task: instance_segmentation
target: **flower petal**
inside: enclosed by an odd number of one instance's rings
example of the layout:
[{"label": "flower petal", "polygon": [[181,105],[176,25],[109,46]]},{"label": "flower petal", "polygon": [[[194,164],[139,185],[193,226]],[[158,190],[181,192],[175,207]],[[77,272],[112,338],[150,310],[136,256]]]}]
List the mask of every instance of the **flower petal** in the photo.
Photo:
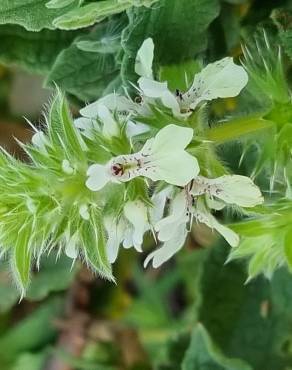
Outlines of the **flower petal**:
[{"label": "flower petal", "polygon": [[152,79],[148,78],[141,77],[138,81],[139,88],[140,88],[144,96],[156,99],[160,98],[164,106],[171,109],[174,115],[180,115],[180,107],[174,95],[169,90],[166,82],[159,82]]},{"label": "flower petal", "polygon": [[236,204],[242,207],[252,207],[259,204],[263,203],[264,199],[262,195],[260,190],[249,177],[237,175],[226,175],[213,179],[208,179],[204,177],[200,176],[194,179],[193,185],[190,191],[192,195],[196,196],[204,193],[210,195],[220,199],[229,204]]},{"label": "flower petal", "polygon": [[106,246],[106,250],[108,259],[111,264],[115,262],[118,255],[119,247],[124,237],[126,227],[124,222],[123,219],[117,220],[113,217],[109,216],[106,216],[104,220],[104,225],[107,232],[108,238]]},{"label": "flower petal", "polygon": [[178,186],[184,186],[191,181],[194,177],[198,175],[199,171],[199,166],[196,158],[184,151],[174,151],[167,156],[158,159],[152,163],[155,167],[150,168],[144,175],[148,177],[154,181],[163,180],[170,184]]},{"label": "flower petal", "polygon": [[154,44],[152,39],[151,38],[147,38],[143,43],[139,50],[138,49],[135,65],[135,72],[140,76],[152,78],[152,66],[154,55]]},{"label": "flower petal", "polygon": [[160,241],[166,241],[172,238],[172,235],[177,232],[177,226],[184,222],[187,223],[185,218],[187,210],[187,201],[185,192],[182,191],[176,195],[173,200],[171,204],[171,214],[156,223],[155,229],[158,233],[158,237]]},{"label": "flower petal", "polygon": [[134,247],[139,251],[142,251],[141,246],[143,242],[143,237],[146,230],[149,229],[148,219],[147,214],[147,209],[143,202],[137,201],[130,201],[125,204],[124,209],[124,214],[127,219],[133,226],[133,235],[132,233]]},{"label": "flower petal", "polygon": [[154,193],[151,198],[152,204],[153,202],[153,207],[149,209],[150,221],[151,219],[151,224],[156,224],[162,219],[164,212],[166,201],[167,199],[170,195],[171,191],[171,187],[167,187],[158,193]]},{"label": "flower petal", "polygon": [[131,138],[137,135],[139,135],[149,131],[151,129],[146,124],[140,123],[135,123],[132,121],[127,121],[126,128],[126,133],[127,137]]},{"label": "flower petal", "polygon": [[168,92],[167,82],[159,82],[149,78],[140,77],[138,81],[138,84],[144,95],[151,98],[161,98],[165,92]]},{"label": "flower petal", "polygon": [[81,217],[85,220],[89,220],[90,218],[89,210],[88,209],[88,205],[86,204],[82,204],[79,208],[79,213]]},{"label": "flower petal", "polygon": [[78,250],[76,244],[76,237],[72,236],[71,238],[67,238],[65,250],[65,254],[70,258],[75,259],[78,257]]},{"label": "flower petal", "polygon": [[144,267],[146,268],[149,262],[152,260],[152,264],[154,268],[158,268],[160,266],[169,259],[183,247],[187,234],[186,226],[185,224],[181,224],[177,231],[177,232],[173,238],[167,241],[158,249],[154,251],[150,254],[147,257],[144,262]]},{"label": "flower petal", "polygon": [[[175,150],[181,150],[186,148],[191,141],[193,137],[193,129],[185,127],[181,127],[173,124],[170,124],[161,129],[157,134],[154,139],[152,147],[153,154],[156,153],[167,152],[171,152]],[[143,153],[143,148],[142,151]]]},{"label": "flower petal", "polygon": [[244,68],[238,65],[234,64],[233,59],[229,57],[227,57],[214,63],[208,65],[199,73],[195,75],[194,81],[190,89],[182,97],[182,104],[184,107],[193,109],[202,101],[212,100],[218,98],[234,97],[238,95],[248,82],[248,76]]},{"label": "flower petal", "polygon": [[253,207],[259,204],[262,204],[264,200],[260,190],[249,177],[237,175],[226,175],[213,180],[214,186],[215,184],[220,191],[216,196],[224,201],[224,202],[232,204],[236,204],[242,207]]},{"label": "flower petal", "polygon": [[49,143],[44,133],[45,132],[39,131],[32,136],[31,141],[33,145],[41,149],[46,152],[46,145],[50,144]]},{"label": "flower petal", "polygon": [[111,178],[108,172],[108,169],[106,165],[94,164],[89,167],[87,172],[87,176],[89,176],[86,182],[86,186],[91,190],[93,191],[97,191],[101,189],[109,182]]},{"label": "flower petal", "polygon": [[193,214],[197,221],[206,225],[211,229],[215,229],[218,233],[222,235],[225,240],[233,247],[239,246],[238,245],[240,240],[238,235],[232,230],[225,226],[219,223],[213,215],[206,210],[204,206],[202,206],[202,203],[199,203],[197,208],[195,209],[194,210]]},{"label": "flower petal", "polygon": [[126,97],[113,93],[105,96],[101,98],[95,102],[88,105],[80,110],[80,114],[85,117],[90,118],[96,119],[98,116],[98,108],[101,104],[106,106],[109,110],[113,111],[117,111],[118,113],[127,112],[132,110],[136,110],[137,104],[133,102],[129,99]]},{"label": "flower petal", "polygon": [[109,110],[104,104],[100,104],[97,109],[98,111],[98,115],[101,120],[103,123],[103,133],[106,137],[110,138],[114,136],[118,136],[119,132],[119,127],[116,121],[114,120],[112,115]]}]

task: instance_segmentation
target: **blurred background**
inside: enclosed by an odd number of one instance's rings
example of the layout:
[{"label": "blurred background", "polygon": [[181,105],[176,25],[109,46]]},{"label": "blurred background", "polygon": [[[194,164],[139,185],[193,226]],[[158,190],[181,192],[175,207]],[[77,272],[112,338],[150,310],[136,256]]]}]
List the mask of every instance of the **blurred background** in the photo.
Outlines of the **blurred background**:
[{"label": "blurred background", "polygon": [[[153,247],[153,240],[146,240],[145,253],[138,255],[130,250],[121,250],[114,271],[117,285],[96,277],[79,262],[72,266],[72,260],[64,256],[58,257],[53,253],[43,258],[40,271],[34,270],[27,296],[20,301],[19,293],[14,285],[8,262],[0,261],[0,370],[7,370],[192,370],[292,370],[292,275],[285,269],[278,271],[270,281],[261,276],[246,285],[246,266],[244,262],[224,264],[230,249],[208,229],[202,226],[195,225],[185,247],[176,257],[159,269],[142,269],[142,262],[148,250]],[[40,127],[43,121],[42,113],[53,91],[43,87],[47,72],[41,75],[18,61],[24,56],[6,57],[0,46],[0,145],[18,158],[27,160],[14,139],[25,142],[30,140],[32,133],[26,119]],[[269,17],[276,7],[284,7],[285,13],[278,12],[280,24],[290,22],[288,10],[292,7],[290,1],[263,0],[253,1],[238,0],[220,1],[214,0],[220,8],[204,29],[204,36],[207,41],[202,55],[200,49],[200,60],[211,61],[226,55],[240,56],[240,38],[247,38],[259,27],[270,27],[272,34],[276,32]],[[77,115],[79,107],[86,101],[99,97],[101,88],[95,90],[95,77],[91,77],[91,85],[87,82],[79,89],[71,86],[68,80],[60,78],[58,82],[69,95],[73,113]],[[248,162],[239,168],[240,149],[236,143],[220,149],[222,157],[239,173],[247,173],[250,166]],[[211,116],[213,121],[237,109],[237,101],[231,99],[212,105]],[[241,103],[244,110],[251,110],[250,97],[245,96]],[[194,2],[196,7],[203,6],[204,1],[184,0],[187,10],[189,4]],[[0,44],[8,41],[2,24],[0,30]],[[158,28],[155,36],[163,35],[161,43],[168,32]],[[181,28],[186,34],[188,30],[180,16]],[[72,80],[79,80],[79,69],[75,70]],[[92,76],[99,71],[100,64],[97,60]],[[34,52],[34,58],[41,63],[42,55]],[[74,60],[68,46],[67,61]],[[170,49],[169,54],[177,55],[178,51]],[[223,214],[218,216],[227,220],[228,215]],[[104,78],[101,70],[99,78]]]}]

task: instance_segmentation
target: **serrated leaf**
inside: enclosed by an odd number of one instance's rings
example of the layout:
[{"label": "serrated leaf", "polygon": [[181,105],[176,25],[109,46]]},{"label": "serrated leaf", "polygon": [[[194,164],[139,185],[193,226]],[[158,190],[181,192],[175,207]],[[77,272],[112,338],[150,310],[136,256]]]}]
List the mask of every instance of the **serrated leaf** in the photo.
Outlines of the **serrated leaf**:
[{"label": "serrated leaf", "polygon": [[101,38],[107,31],[110,24],[103,24],[97,26],[94,31],[87,36],[76,39],[70,47],[62,51],[57,58],[46,80],[46,86],[52,87],[55,82],[62,90],[70,93],[85,101],[93,100],[101,96],[108,84],[118,76],[119,72],[119,67],[113,54],[96,53],[81,51],[77,46],[80,41],[95,41]]},{"label": "serrated leaf", "polygon": [[216,0],[194,0],[190,2],[189,0],[161,0],[158,6],[149,9],[144,7],[138,8],[132,8],[128,11],[129,21],[129,26],[124,30],[122,38],[122,43],[125,54],[123,58],[122,69],[122,77],[125,84],[129,81],[136,82],[137,76],[134,71],[135,60],[137,52],[144,40],[148,37],[152,37],[155,45],[155,61],[161,64],[181,63],[183,60],[192,59],[199,53],[205,50],[207,45],[207,38],[206,31],[209,25],[219,14],[219,2]]},{"label": "serrated leaf", "polygon": [[192,333],[189,347],[187,349],[183,360],[181,370],[186,370],[252,370],[252,368],[241,360],[237,359],[232,359],[225,357],[220,350],[212,341],[205,328],[201,324],[197,324]]},{"label": "serrated leaf", "polygon": [[23,294],[24,293],[29,283],[32,257],[31,244],[30,246],[31,229],[30,225],[23,225],[23,229],[19,231],[15,246],[14,245],[12,256],[12,262],[15,270],[14,274],[17,284],[20,288]]},{"label": "serrated leaf", "polygon": [[73,4],[61,9],[49,9],[45,6],[48,0],[0,0],[0,24],[17,24],[23,26],[26,30],[31,31],[39,31],[45,28],[53,29],[55,28],[52,23],[53,20],[65,12],[73,8]]},{"label": "serrated leaf", "polygon": [[132,5],[128,3],[121,3],[117,0],[105,0],[88,4],[87,4],[82,7],[72,10],[57,18],[53,21],[54,27],[65,30],[73,30],[85,27],[87,27],[99,22],[112,15],[120,13],[125,10]]},{"label": "serrated leaf", "polygon": [[67,151],[71,158],[77,157],[80,161],[85,158],[84,150],[83,150],[82,146],[79,132],[75,126],[69,109],[68,104],[63,93],[58,89],[57,92],[52,102],[49,113],[48,129],[48,133],[51,140],[55,145],[62,147],[65,145]]},{"label": "serrated leaf", "polygon": [[55,9],[67,7],[65,6],[72,4],[74,1],[76,4],[76,0],[51,0],[47,2],[46,5],[47,8],[51,8]]},{"label": "serrated leaf", "polygon": [[16,65],[22,67],[31,72],[44,74],[49,72],[58,54],[65,48],[69,46],[77,34],[73,32],[68,32],[45,30],[38,32],[33,32],[27,31],[21,27],[16,25],[0,25],[0,36],[1,40],[0,47],[0,62],[9,65]]}]

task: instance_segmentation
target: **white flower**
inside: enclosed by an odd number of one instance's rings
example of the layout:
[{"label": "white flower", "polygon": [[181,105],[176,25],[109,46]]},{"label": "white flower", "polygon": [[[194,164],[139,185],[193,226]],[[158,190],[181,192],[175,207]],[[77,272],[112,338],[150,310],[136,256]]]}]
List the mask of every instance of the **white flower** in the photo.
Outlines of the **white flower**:
[{"label": "white flower", "polygon": [[97,109],[99,119],[101,120],[103,124],[102,131],[103,135],[106,137],[110,138],[114,136],[118,136],[120,131],[119,125],[113,117],[113,116],[110,111],[104,104],[100,104]]},{"label": "white flower", "polygon": [[180,191],[174,198],[171,204],[171,211],[170,215],[162,219],[155,224],[155,229],[158,233],[158,239],[161,241],[167,241],[174,237],[174,236],[178,234],[178,230],[181,224],[186,224],[189,219],[187,215],[188,211],[187,197],[185,191]]},{"label": "white flower", "polygon": [[208,65],[199,73],[195,75],[193,83],[189,90],[181,96],[180,102],[181,108],[191,109],[195,109],[200,102],[221,98],[233,97],[237,96],[246,85],[248,81],[248,75],[242,66],[236,65],[231,57],[227,57]]},{"label": "white flower", "polygon": [[138,49],[135,65],[135,72],[140,76],[151,78],[153,77],[152,70],[152,66],[154,55],[154,44],[152,39],[148,37],[143,43],[139,50]]},{"label": "white flower", "polygon": [[88,105],[80,110],[80,114],[84,117],[92,119],[96,119],[98,116],[98,109],[100,105],[103,105],[113,112],[118,111],[116,112],[122,115],[127,115],[132,110],[136,111],[137,104],[132,101],[126,97],[115,93],[111,93],[99,99],[95,102]]},{"label": "white flower", "polygon": [[[109,262],[111,263],[115,262],[118,254],[119,246],[122,244],[124,248],[129,248],[134,247],[138,252],[142,252],[142,246],[144,234],[152,228],[151,223],[151,210],[140,200],[133,201],[127,201],[123,209],[123,214],[118,219],[111,215],[105,216],[105,226],[108,237],[106,248],[107,246],[107,254]],[[152,213],[157,215],[157,211],[152,211]],[[153,207],[159,206],[157,202]],[[163,201],[161,197],[159,199]]]},{"label": "white flower", "polygon": [[89,167],[87,174],[88,178],[86,184],[89,189],[93,191],[97,191],[101,189],[109,182],[126,182],[138,176],[144,176],[154,181],[162,180],[170,184],[181,186],[185,186],[191,179],[197,175],[199,171],[199,167],[196,159],[185,151],[186,146],[192,141],[193,131],[191,128],[180,127],[175,125],[168,125],[159,131],[155,137],[147,141],[141,151],[134,154],[122,155],[114,158],[105,165],[95,164]]},{"label": "white flower", "polygon": [[68,257],[73,259],[75,260],[78,256],[77,237],[75,233],[73,236],[69,236],[69,232],[66,236],[65,241],[66,239],[65,253]]},{"label": "white flower", "polygon": [[[180,111],[179,105],[175,97],[172,93],[167,86],[167,82],[159,82],[154,80],[153,77],[152,67],[154,54],[154,44],[152,39],[148,37],[143,43],[138,51],[136,59],[135,68],[135,72],[142,77],[138,80],[138,84],[143,96],[143,102],[147,104],[153,102],[153,99],[161,99],[163,105],[171,109],[172,109],[174,115],[179,115]],[[147,113],[147,109],[144,109],[144,113]]]},{"label": "white flower", "polygon": [[209,212],[203,203],[204,202],[198,201],[196,205],[192,208],[192,213],[195,220],[206,225],[213,230],[214,229],[220,234],[221,234],[231,247],[236,247],[239,243],[240,240],[238,235],[232,230],[225,226],[219,223],[215,217]]},{"label": "white flower", "polygon": [[[162,104],[166,107],[172,110],[173,116],[180,116],[180,106],[176,98],[172,92],[168,88],[167,82],[160,82],[147,78],[142,77],[138,80],[138,84],[144,98],[144,102],[150,104],[148,103],[153,103],[153,99],[161,99]],[[145,99],[145,97],[150,98],[150,100]]]},{"label": "white flower", "polygon": [[62,170],[65,174],[72,175],[74,173],[74,169],[71,165],[69,161],[66,159],[65,158],[62,162]]},{"label": "white flower", "polygon": [[187,230],[184,224],[180,224],[177,228],[177,232],[173,238],[163,243],[162,247],[161,247],[149,254],[146,258],[144,262],[144,267],[146,268],[149,262],[152,260],[152,267],[157,268],[161,265],[168,260],[182,248],[185,242],[187,234]]},{"label": "white flower", "polygon": [[122,242],[123,241],[126,230],[126,224],[123,218],[121,217],[118,221],[115,217],[111,216],[106,216],[104,220],[104,224],[108,237],[106,245],[107,256],[110,263],[114,263],[118,255],[118,253],[119,247]]},{"label": "white flower", "polygon": [[187,204],[186,193],[183,191],[177,194],[173,200],[171,214],[157,222],[154,229],[158,232],[158,239],[164,242],[162,246],[148,255],[144,262],[144,267],[146,267],[151,260],[154,268],[158,267],[162,264],[169,259],[183,247],[188,232],[187,229],[187,223],[189,219],[187,215]]},{"label": "white flower", "polygon": [[49,144],[49,142],[44,133],[45,132],[39,131],[38,131],[32,136],[31,140],[32,144],[40,149],[44,152],[47,153],[46,145],[47,147]]},{"label": "white flower", "polygon": [[151,104],[156,99],[160,99],[162,104],[166,107],[171,109],[175,116],[187,116],[202,102],[219,98],[236,97],[248,82],[248,76],[243,67],[235,64],[232,58],[227,57],[208,65],[199,73],[195,75],[193,83],[186,93],[180,92],[176,96],[168,89],[167,82],[159,82],[154,80],[152,72],[153,54],[154,45],[152,39],[146,39],[137,53],[135,72],[141,76],[138,81],[138,85],[142,94],[144,105]]},{"label": "white flower", "polygon": [[253,207],[259,204],[263,203],[264,200],[260,190],[253,182],[249,177],[237,175],[226,175],[213,179],[209,179],[202,176],[197,176],[193,181],[190,189],[190,193],[194,196],[198,196],[204,194],[206,194],[211,197],[215,197],[219,199],[228,204],[235,204],[242,207]]},{"label": "white flower", "polygon": [[80,216],[84,219],[82,220],[86,220],[86,221],[90,219],[90,215],[89,213],[88,206],[87,204],[84,204],[80,205],[79,210],[79,212]]},{"label": "white flower", "polygon": [[201,200],[197,200],[195,204],[193,204],[193,197],[185,190],[181,190],[174,198],[172,202],[170,215],[162,219],[155,224],[155,229],[158,233],[158,239],[163,242],[162,246],[148,255],[144,262],[145,268],[151,260],[154,268],[158,267],[170,258],[184,246],[185,241],[193,220],[206,225],[213,230],[215,230],[233,247],[237,246],[239,242],[239,236],[233,231],[227,227],[219,223],[213,215],[208,210]]}]

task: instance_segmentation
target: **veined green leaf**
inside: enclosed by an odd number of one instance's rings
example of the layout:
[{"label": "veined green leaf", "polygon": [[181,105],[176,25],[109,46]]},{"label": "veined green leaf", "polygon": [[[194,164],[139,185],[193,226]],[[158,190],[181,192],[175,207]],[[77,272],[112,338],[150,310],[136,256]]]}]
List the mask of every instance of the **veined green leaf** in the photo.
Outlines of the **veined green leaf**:
[{"label": "veined green leaf", "polygon": [[95,53],[82,51],[78,48],[78,43],[82,41],[95,41],[106,36],[112,27],[114,28],[116,23],[120,24],[121,21],[98,25],[88,36],[78,38],[70,47],[62,51],[57,58],[46,80],[46,86],[51,87],[56,83],[62,90],[70,93],[85,101],[93,100],[103,95],[105,87],[112,81],[119,75],[119,67],[116,61],[114,54]]},{"label": "veined green leaf", "polygon": [[58,55],[64,48],[68,47],[76,36],[76,32],[69,32],[45,30],[38,32],[30,32],[17,25],[0,25],[0,36],[1,40],[0,47],[0,62],[9,65],[13,64],[24,68],[31,72],[44,74],[49,72]]},{"label": "veined green leaf", "polygon": [[29,282],[31,265],[32,253],[30,242],[31,232],[32,232],[31,225],[28,224],[23,226],[22,230],[19,231],[17,238],[16,243],[13,249],[13,263],[15,270],[15,276],[17,283],[21,288],[23,295]]},{"label": "veined green leaf", "polygon": [[105,54],[113,54],[117,53],[120,49],[120,41],[119,39],[115,40],[109,40],[105,39],[107,40],[95,41],[80,41],[76,44],[79,49],[83,51],[90,52]]},{"label": "veined green leaf", "polygon": [[59,17],[54,20],[53,23],[56,28],[67,30],[77,29],[90,26],[96,23],[100,22],[106,18],[112,15],[120,13],[125,10],[132,5],[128,3],[121,3],[116,0],[104,0],[102,1],[96,2],[88,4],[70,11]]},{"label": "veined green leaf", "polygon": [[241,358],[252,366],[252,370],[273,369],[284,369],[291,364],[292,359],[291,346],[292,293],[290,287],[292,283],[291,273],[285,268],[280,269],[274,273],[273,278],[269,280],[261,276],[244,285],[247,278],[245,263],[232,262],[223,266],[226,256],[227,249],[222,245],[216,245],[210,252],[209,256],[205,261],[204,272],[202,278],[202,301],[198,319],[204,326],[217,346],[229,357]]},{"label": "veined green leaf", "polygon": [[17,24],[22,26],[29,31],[39,31],[45,28],[53,29],[55,28],[52,23],[53,20],[65,12],[73,8],[73,3],[65,8],[61,9],[49,9],[45,6],[48,0],[1,0],[0,5],[0,24]]},{"label": "veined green leaf", "polygon": [[101,217],[98,211],[91,211],[95,213],[90,222],[83,222],[80,228],[81,241],[82,241],[84,247],[83,251],[86,260],[90,266],[102,276],[110,280],[114,280],[111,269],[111,265],[109,264],[106,252],[105,237],[103,228],[101,223],[102,221]]},{"label": "veined green leaf", "polygon": [[[47,2],[46,5],[47,8],[52,8],[54,9],[63,8],[73,3],[76,3],[76,0],[51,0]],[[80,3],[80,0],[79,1]]]},{"label": "veined green leaf", "polygon": [[177,64],[185,60],[192,59],[207,48],[207,35],[206,31],[210,23],[218,16],[220,7],[218,0],[161,0],[158,4],[149,9],[144,7],[136,8],[132,8],[128,11],[129,21],[129,26],[123,31],[122,44],[125,52],[122,65],[122,76],[124,84],[128,84],[128,81],[135,82],[138,76],[135,73],[134,68],[137,51],[147,37],[152,37],[155,45],[155,59],[160,65]]},{"label": "veined green leaf", "polygon": [[252,370],[251,366],[239,359],[231,359],[226,357],[221,351],[213,342],[205,328],[201,324],[197,324],[192,333],[191,337],[191,341],[189,346],[186,351],[182,364],[182,370]]}]

